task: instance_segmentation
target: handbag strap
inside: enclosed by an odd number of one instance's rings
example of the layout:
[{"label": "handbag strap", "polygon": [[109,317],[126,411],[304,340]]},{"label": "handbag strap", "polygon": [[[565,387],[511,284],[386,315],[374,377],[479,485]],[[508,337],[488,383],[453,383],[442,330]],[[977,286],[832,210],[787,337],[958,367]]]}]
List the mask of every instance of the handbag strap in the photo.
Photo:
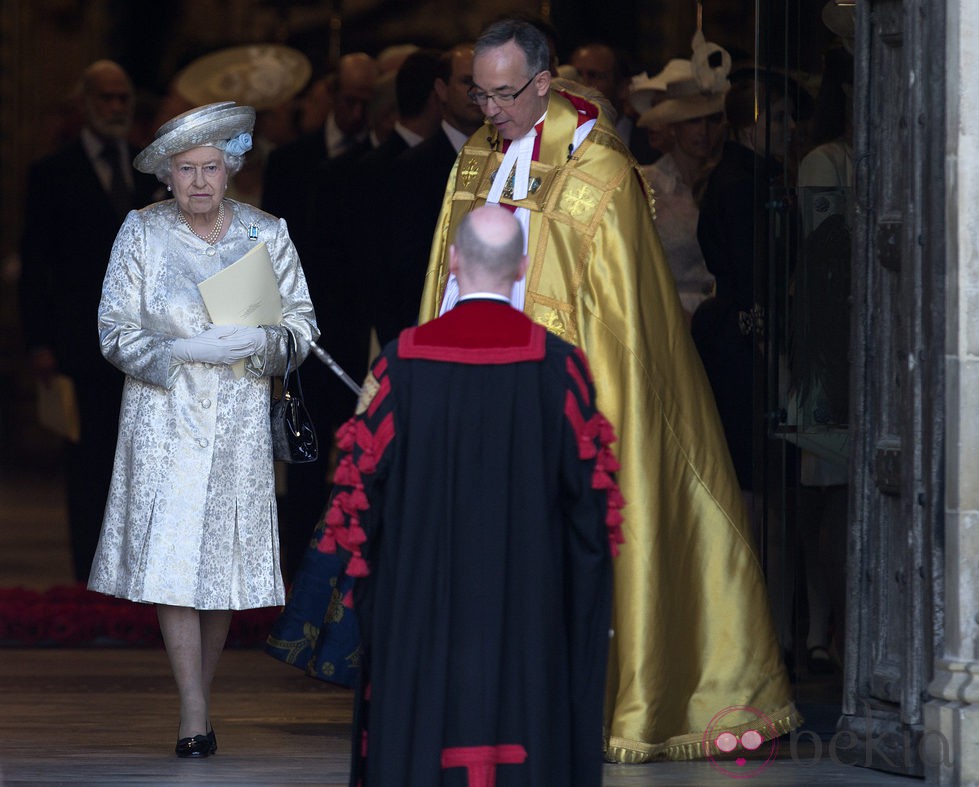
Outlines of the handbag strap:
[{"label": "handbag strap", "polygon": [[293,368],[292,362],[295,355],[295,339],[291,330],[286,327],[287,337],[287,361],[285,373],[283,377],[283,397],[286,392],[291,392],[290,382],[294,374],[296,385],[296,391],[300,400],[302,400],[303,395],[298,367]]}]

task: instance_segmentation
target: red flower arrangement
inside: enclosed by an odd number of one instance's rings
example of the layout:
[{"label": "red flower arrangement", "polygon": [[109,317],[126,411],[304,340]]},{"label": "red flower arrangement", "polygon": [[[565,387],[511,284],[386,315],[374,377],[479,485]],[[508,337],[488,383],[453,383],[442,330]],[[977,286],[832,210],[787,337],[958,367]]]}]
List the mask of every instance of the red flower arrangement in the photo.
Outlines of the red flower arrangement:
[{"label": "red flower arrangement", "polygon": [[[118,646],[163,647],[154,605],[136,603],[95,593],[80,585],[62,586],[43,591],[30,590],[23,588],[0,588],[0,647],[111,647]],[[277,607],[234,612],[227,642],[228,647],[261,647],[280,611]]]}]

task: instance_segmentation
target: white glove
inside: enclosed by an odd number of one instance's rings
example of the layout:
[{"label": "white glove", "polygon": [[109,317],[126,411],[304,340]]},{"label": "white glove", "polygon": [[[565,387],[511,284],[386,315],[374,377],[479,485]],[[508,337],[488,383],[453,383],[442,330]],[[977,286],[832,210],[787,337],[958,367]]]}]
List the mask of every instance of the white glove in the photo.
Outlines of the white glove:
[{"label": "white glove", "polygon": [[179,361],[218,364],[230,364],[250,356],[264,350],[266,345],[266,334],[263,328],[226,325],[212,327],[194,337],[175,339],[172,348],[172,358]]}]

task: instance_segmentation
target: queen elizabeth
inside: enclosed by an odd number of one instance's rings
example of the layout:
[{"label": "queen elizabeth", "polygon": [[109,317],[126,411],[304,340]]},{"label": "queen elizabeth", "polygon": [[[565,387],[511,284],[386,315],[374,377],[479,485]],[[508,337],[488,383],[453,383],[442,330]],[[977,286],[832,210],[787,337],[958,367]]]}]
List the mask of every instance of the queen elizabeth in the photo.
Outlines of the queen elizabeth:
[{"label": "queen elizabeth", "polygon": [[[128,214],[115,240],[104,281],[97,319],[102,355],[126,374],[112,481],[89,587],[95,591],[155,606],[181,703],[176,752],[179,757],[204,757],[216,752],[217,743],[211,723],[210,688],[234,610],[283,604],[269,418],[270,377],[284,373],[290,333],[301,361],[319,334],[301,264],[284,221],[225,196],[229,178],[242,167],[242,156],[250,149],[256,111],[250,107],[222,101],[190,110],[163,124],[133,164],[140,172],[155,173],[174,197]],[[232,264],[262,241],[267,248],[281,299],[282,322],[268,325],[213,325],[197,284]],[[231,365],[245,366],[238,376]]]}]

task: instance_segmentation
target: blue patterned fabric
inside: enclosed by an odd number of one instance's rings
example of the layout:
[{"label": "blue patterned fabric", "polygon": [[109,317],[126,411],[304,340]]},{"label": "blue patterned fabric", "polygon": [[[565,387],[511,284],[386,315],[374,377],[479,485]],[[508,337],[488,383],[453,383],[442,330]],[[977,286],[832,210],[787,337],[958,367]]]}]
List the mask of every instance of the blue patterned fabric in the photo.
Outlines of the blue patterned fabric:
[{"label": "blue patterned fabric", "polygon": [[321,553],[316,547],[324,527],[321,521],[307,550],[282,613],[274,624],[265,645],[266,652],[278,659],[305,671],[309,676],[347,687],[354,687],[359,680],[361,655],[359,626],[354,610],[344,605],[344,598],[348,598],[355,579],[347,575],[339,555]]}]

